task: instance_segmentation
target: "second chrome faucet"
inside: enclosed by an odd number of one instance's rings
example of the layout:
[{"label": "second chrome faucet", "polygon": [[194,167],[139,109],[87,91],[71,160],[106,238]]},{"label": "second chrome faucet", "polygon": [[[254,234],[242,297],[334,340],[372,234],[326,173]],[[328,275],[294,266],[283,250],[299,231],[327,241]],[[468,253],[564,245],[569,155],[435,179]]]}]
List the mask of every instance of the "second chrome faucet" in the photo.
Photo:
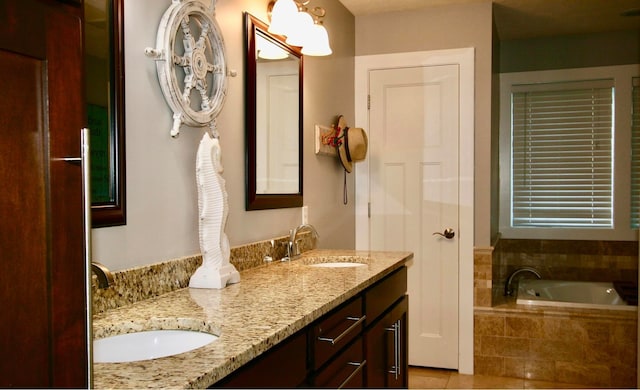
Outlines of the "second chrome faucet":
[{"label": "second chrome faucet", "polygon": [[290,230],[290,237],[287,243],[287,259],[294,259],[300,256],[300,249],[298,235],[305,230],[310,231],[314,239],[317,239],[319,236],[315,228],[310,224],[302,224],[294,229]]}]

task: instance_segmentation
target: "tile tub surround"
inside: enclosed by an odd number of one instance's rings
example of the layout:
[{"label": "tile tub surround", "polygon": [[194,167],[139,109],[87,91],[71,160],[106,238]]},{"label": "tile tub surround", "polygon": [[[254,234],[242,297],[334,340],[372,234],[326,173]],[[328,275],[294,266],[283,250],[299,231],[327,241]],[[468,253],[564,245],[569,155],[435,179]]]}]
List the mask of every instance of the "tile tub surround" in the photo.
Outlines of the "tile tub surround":
[{"label": "tile tub surround", "polygon": [[545,279],[586,281],[602,282],[625,281],[637,281],[638,273],[638,242],[618,241],[548,240],[507,239],[502,238],[497,243],[492,262],[492,273],[494,294],[500,295],[503,291],[505,282],[510,274],[519,267],[530,266],[539,270]]},{"label": "tile tub surround", "polygon": [[607,281],[618,280],[637,280],[638,268],[638,242],[526,240],[498,239],[492,248],[474,248],[474,366],[476,375],[488,375],[576,384],[593,387],[636,387],[637,331],[637,312],[626,312],[553,308],[531,308],[515,304],[515,298],[504,298],[504,283],[510,273],[520,266],[532,266],[555,279]]},{"label": "tile tub surround", "polygon": [[[251,268],[241,271],[241,282],[219,290],[192,289],[186,288],[94,315],[94,334],[101,337],[150,328],[208,329],[221,337],[203,348],[175,356],[141,362],[94,364],[94,387],[100,388],[204,388],[216,382],[284,339],[302,329],[321,316],[401,266],[413,256],[408,252],[376,252],[337,250],[312,250],[303,254],[300,259],[289,262],[274,262],[264,266]],[[327,259],[333,256],[358,256],[367,266],[343,268],[318,268],[307,265],[315,259]]]},{"label": "tile tub surround", "polygon": [[492,307],[492,280],[494,247],[488,247],[486,248],[474,248],[474,306],[487,307]]},{"label": "tile tub surround", "polygon": [[529,308],[514,304],[512,297],[508,302],[490,308],[476,307],[474,318],[474,365],[476,375],[489,375],[578,384],[596,387],[632,388],[636,387],[637,331],[637,313],[605,310],[590,310],[551,308]]},{"label": "tile tub surround", "polygon": [[[101,289],[97,287],[96,276],[93,277],[93,313],[99,313],[177,290],[188,286],[190,277],[202,263],[202,255],[194,255],[165,261],[150,265],[113,272],[115,283],[107,289]],[[288,235],[276,238],[231,248],[230,262],[240,271],[264,265],[264,255],[269,255],[276,261],[284,257],[286,253],[286,248],[285,244],[288,240]],[[301,239],[300,245],[302,253],[314,247],[314,240],[310,233],[305,232],[300,235]]]}]

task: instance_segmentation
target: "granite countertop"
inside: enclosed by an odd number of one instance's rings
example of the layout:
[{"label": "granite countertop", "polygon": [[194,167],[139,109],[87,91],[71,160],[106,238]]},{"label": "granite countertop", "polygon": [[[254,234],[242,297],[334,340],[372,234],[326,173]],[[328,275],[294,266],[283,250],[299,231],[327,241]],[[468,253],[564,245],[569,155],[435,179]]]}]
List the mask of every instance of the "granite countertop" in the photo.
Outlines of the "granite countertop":
[{"label": "granite countertop", "polygon": [[[186,288],[127,306],[94,315],[94,338],[100,338],[134,331],[154,329],[187,329],[205,331],[218,335],[219,339],[201,348],[178,355],[151,360],[126,363],[94,363],[94,388],[206,388],[304,327],[401,266],[413,256],[410,252],[376,252],[341,250],[313,250],[290,262],[275,262],[241,272],[241,282],[219,290],[197,289]],[[309,267],[311,263],[341,261],[363,262],[367,266],[337,268]]]}]

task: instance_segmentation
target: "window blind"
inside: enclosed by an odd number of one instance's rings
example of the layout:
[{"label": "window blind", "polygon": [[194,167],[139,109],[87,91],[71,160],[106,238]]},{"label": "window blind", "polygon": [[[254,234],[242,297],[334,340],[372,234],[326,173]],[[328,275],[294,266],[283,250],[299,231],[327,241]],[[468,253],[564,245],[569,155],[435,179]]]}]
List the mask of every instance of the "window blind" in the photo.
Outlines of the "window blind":
[{"label": "window blind", "polygon": [[584,82],[556,83],[514,86],[512,93],[512,109],[511,222],[513,227],[613,227],[613,80],[596,80]]},{"label": "window blind", "polygon": [[631,185],[631,227],[637,230],[640,226],[640,78],[633,78],[632,99],[632,140],[631,144],[632,148]]}]

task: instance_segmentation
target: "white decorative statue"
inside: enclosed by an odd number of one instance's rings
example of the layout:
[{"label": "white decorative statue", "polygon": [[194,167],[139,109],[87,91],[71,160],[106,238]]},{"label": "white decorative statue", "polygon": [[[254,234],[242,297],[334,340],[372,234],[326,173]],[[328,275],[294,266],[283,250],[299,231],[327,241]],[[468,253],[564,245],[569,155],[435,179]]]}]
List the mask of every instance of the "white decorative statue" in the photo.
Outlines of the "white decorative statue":
[{"label": "white decorative statue", "polygon": [[228,212],[228,202],[225,181],[221,175],[223,168],[221,162],[221,150],[218,139],[207,132],[203,137],[198,148],[196,164],[196,175],[198,191],[199,233],[200,248],[203,256],[203,262],[190,279],[189,287],[196,288],[214,288],[219,289],[223,288],[228,284],[238,283],[240,279],[239,273],[230,262],[230,248],[225,229]]},{"label": "white decorative statue", "polygon": [[[208,130],[201,140],[197,154],[196,173],[198,191],[199,239],[203,262],[190,279],[189,287],[197,288],[223,288],[230,283],[238,283],[240,279],[239,273],[230,262],[230,247],[225,231],[228,209],[227,194],[222,176],[221,153],[216,126],[216,118],[222,108],[226,96],[227,78],[226,55],[221,31],[215,19],[216,0],[210,0],[209,7],[204,0],[172,0],[159,23],[156,39],[156,47],[147,47],[144,53],[156,62],[156,69],[161,88],[166,100],[173,112],[172,138],[178,137],[180,127],[184,124],[200,128],[207,126]],[[182,39],[182,46],[176,43]],[[192,95],[199,97],[192,101]]]}]

